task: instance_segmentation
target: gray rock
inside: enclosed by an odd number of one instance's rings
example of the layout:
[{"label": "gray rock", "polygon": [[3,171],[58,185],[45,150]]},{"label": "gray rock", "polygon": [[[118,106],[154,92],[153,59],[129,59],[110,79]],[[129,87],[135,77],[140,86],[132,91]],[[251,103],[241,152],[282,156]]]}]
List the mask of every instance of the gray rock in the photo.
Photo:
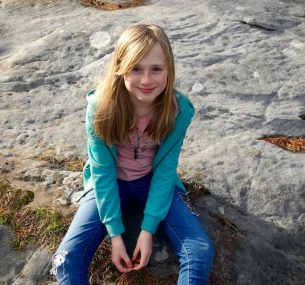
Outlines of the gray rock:
[{"label": "gray rock", "polygon": [[0,284],[37,284],[37,280],[41,279],[45,277],[47,273],[45,269],[46,265],[50,259],[50,252],[49,254],[43,249],[34,250],[30,249],[22,252],[17,252],[10,246],[12,239],[11,232],[9,228],[0,224],[0,251],[1,255],[0,262]]},{"label": "gray rock", "polygon": [[[305,260],[303,237],[305,230],[305,207],[304,184],[305,160],[304,153],[292,153],[257,139],[272,135],[305,136],[304,121],[298,116],[305,113],[304,75],[305,71],[305,5],[304,1],[273,0],[259,1],[241,0],[223,1],[216,0],[170,1],[152,1],[146,6],[109,12],[81,6],[79,1],[24,1],[2,0],[0,12],[0,92],[0,146],[3,162],[2,173],[15,177],[20,165],[16,169],[7,163],[16,157],[26,159],[28,170],[37,167],[33,154],[51,149],[57,154],[86,159],[86,140],[84,122],[86,102],[85,93],[94,86],[105,70],[118,35],[130,24],[141,22],[152,22],[163,26],[168,34],[175,54],[177,75],[177,88],[188,94],[195,106],[197,113],[188,131],[181,154],[180,164],[187,178],[195,178],[208,187],[211,193],[210,197],[198,202],[203,221],[218,250],[218,254],[211,278],[227,284],[304,284]],[[39,182],[34,176],[23,182],[42,183],[41,192],[47,189],[51,205],[58,197],[67,205],[79,191],[78,178],[67,178],[71,173],[59,174],[61,170],[47,169],[43,172],[44,180]],[[26,253],[21,259],[11,251],[7,254],[17,261],[1,265],[1,276],[8,276],[4,284],[14,284],[26,263]],[[177,266],[166,244],[156,244],[154,260],[164,260],[168,252],[170,261],[159,261],[152,267],[160,271]],[[233,249],[226,243],[226,237],[233,233],[239,246]],[[225,218],[230,220],[235,226],[220,223]]]},{"label": "gray rock", "polygon": [[51,255],[49,250],[43,247],[39,247],[33,254],[27,262],[18,278],[14,281],[13,285],[34,285],[36,284],[48,275],[50,270],[50,263]]}]

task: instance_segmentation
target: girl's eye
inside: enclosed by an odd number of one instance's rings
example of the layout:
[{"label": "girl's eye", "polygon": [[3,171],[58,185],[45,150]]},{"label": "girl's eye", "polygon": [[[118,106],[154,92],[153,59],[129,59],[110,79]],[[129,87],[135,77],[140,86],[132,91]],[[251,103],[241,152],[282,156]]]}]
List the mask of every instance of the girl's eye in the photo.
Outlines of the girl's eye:
[{"label": "girl's eye", "polygon": [[152,70],[154,73],[157,73],[163,70],[162,69],[161,67],[153,67]]},{"label": "girl's eye", "polygon": [[141,71],[141,68],[136,66],[134,67],[133,67],[131,71],[135,73],[137,73]]}]

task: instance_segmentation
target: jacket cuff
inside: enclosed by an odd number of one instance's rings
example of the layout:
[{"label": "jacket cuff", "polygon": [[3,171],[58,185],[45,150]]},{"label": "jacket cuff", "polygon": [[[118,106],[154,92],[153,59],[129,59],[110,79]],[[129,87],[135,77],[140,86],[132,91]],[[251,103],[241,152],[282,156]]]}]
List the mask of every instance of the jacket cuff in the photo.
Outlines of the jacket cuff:
[{"label": "jacket cuff", "polygon": [[160,220],[153,217],[152,216],[144,215],[143,221],[142,222],[141,229],[151,233],[152,234],[154,234],[155,233],[160,222]]},{"label": "jacket cuff", "polygon": [[109,223],[105,224],[109,237],[115,237],[113,236],[121,235],[125,230],[124,226],[121,220],[113,220]]}]

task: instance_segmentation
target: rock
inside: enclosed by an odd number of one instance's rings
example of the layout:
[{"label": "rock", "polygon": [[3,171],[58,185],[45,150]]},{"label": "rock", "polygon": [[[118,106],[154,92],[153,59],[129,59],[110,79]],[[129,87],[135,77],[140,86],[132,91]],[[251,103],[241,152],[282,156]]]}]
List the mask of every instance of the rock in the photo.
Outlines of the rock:
[{"label": "rock", "polygon": [[0,225],[0,251],[1,255],[0,262],[0,284],[13,284],[18,285],[29,284],[37,284],[37,281],[43,279],[48,273],[46,269],[50,259],[50,254],[45,249],[41,248],[36,250],[30,249],[20,252],[15,252],[10,245],[12,238],[10,229],[6,226]]},{"label": "rock", "polygon": [[[132,23],[145,22],[156,23],[164,27],[172,44],[176,62],[177,88],[188,94],[196,109],[196,115],[188,131],[181,154],[180,164],[183,168],[185,177],[195,178],[209,188],[211,195],[197,202],[205,226],[216,245],[217,255],[211,276],[211,284],[291,284],[298,285],[304,283],[305,263],[303,239],[305,231],[305,206],[304,187],[305,153],[293,153],[257,139],[261,137],[275,135],[304,136],[304,121],[300,116],[305,113],[304,75],[305,71],[305,34],[304,1],[273,0],[259,1],[242,0],[222,1],[218,0],[170,1],[150,1],[149,5],[109,12],[82,6],[79,1],[26,1],[2,0],[0,4],[0,83],[1,87],[0,106],[0,140],[2,173],[23,182],[46,183],[42,189],[50,196],[51,188],[66,205],[80,193],[79,180],[70,173],[61,173],[62,169],[40,169],[44,179],[40,182],[37,175],[29,176],[25,182],[19,174],[20,162],[27,163],[28,171],[34,173],[36,168],[34,153],[52,149],[59,155],[67,154],[85,160],[87,156],[84,121],[86,104],[85,93],[92,89],[105,70],[112,52],[114,43],[121,32]],[[13,251],[9,251],[10,261],[1,265],[1,276],[8,285],[18,278],[26,262],[26,253],[21,259]],[[151,262],[165,258],[168,253],[170,260],[155,262],[157,272],[172,268],[174,273],[177,265],[166,244],[156,244],[155,253]]]},{"label": "rock", "polygon": [[27,262],[18,278],[14,281],[13,285],[34,285],[38,283],[38,281],[41,281],[45,276],[49,274],[50,269],[50,265],[51,255],[49,250],[43,247],[39,247],[33,254],[29,259]]}]

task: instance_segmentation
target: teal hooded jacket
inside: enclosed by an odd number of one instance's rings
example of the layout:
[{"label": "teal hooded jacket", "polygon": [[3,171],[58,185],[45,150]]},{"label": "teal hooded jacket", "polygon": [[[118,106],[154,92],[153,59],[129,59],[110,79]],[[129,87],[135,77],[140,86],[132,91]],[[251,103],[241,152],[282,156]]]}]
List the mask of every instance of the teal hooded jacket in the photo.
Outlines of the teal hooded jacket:
[{"label": "teal hooded jacket", "polygon": [[[93,119],[97,104],[97,95],[93,89],[87,93],[86,129],[88,141],[88,160],[83,169],[83,180],[85,192],[93,188],[95,192],[96,199],[99,215],[102,222],[105,226],[110,237],[122,234],[125,230],[122,220],[119,192],[117,182],[116,160],[117,161],[116,145],[109,146],[95,133],[93,125]],[[185,189],[177,173],[178,159],[186,132],[189,125],[195,112],[194,107],[187,97],[176,91],[175,94],[177,99],[178,111],[173,128],[169,134],[162,140],[153,160],[152,169],[153,174],[149,190],[148,198],[145,206],[143,220],[141,226],[142,229],[154,234],[159,224],[166,216],[170,207],[174,191],[175,186],[185,190]]]}]

